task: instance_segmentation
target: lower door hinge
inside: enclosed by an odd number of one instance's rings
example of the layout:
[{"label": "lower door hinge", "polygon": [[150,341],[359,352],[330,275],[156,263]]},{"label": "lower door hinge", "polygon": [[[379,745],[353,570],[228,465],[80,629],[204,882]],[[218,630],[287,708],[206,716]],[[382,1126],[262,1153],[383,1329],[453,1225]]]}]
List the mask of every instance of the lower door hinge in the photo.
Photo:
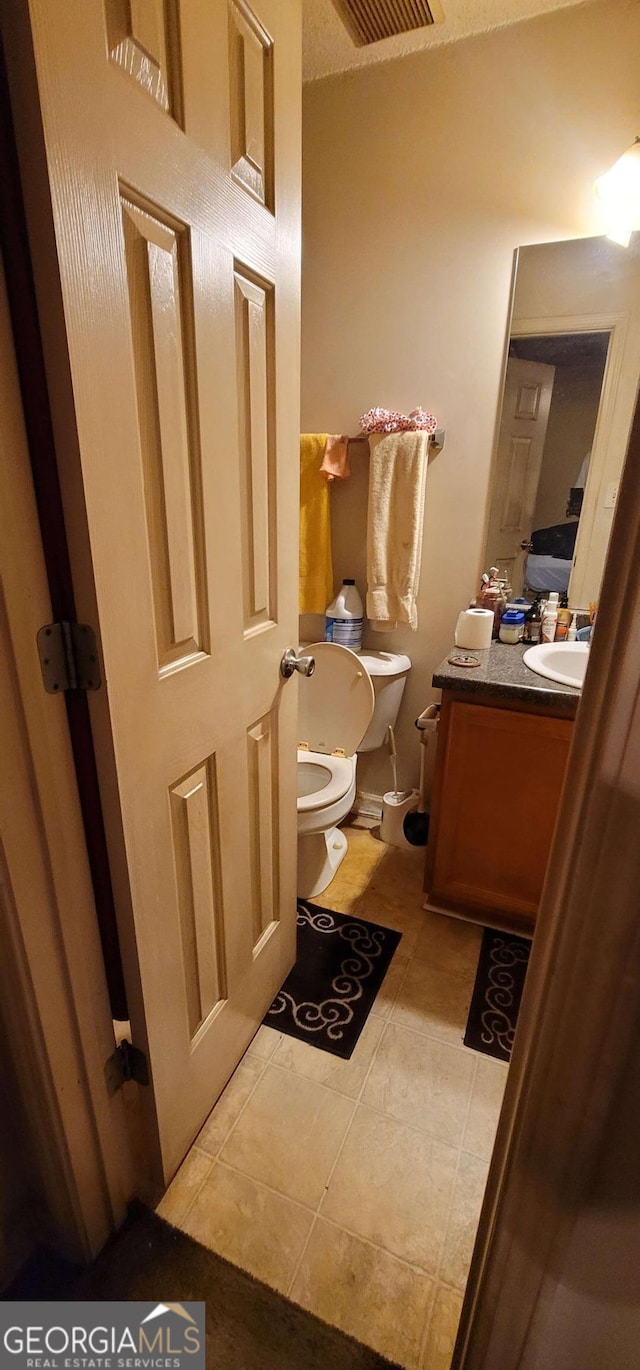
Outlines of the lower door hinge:
[{"label": "lower door hinge", "polygon": [[104,1072],[109,1094],[113,1095],[128,1081],[132,1080],[141,1085],[147,1086],[150,1082],[147,1057],[141,1049],[137,1048],[125,1038],[118,1046],[105,1063]]},{"label": "lower door hinge", "polygon": [[37,642],[44,685],[47,692],[56,693],[75,689],[86,690],[96,690],[100,688],[101,678],[99,659],[95,633],[90,625],[74,622],[60,621],[43,626],[37,633]]}]

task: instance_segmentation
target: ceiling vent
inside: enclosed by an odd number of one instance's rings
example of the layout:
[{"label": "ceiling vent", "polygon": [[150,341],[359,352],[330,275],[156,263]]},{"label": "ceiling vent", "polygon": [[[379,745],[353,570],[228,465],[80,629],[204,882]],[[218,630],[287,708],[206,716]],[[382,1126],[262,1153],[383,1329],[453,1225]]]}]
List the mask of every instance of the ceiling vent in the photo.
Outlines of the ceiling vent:
[{"label": "ceiling vent", "polygon": [[444,13],[438,0],[394,0],[333,0],[334,5],[357,46],[364,46],[444,21]]}]

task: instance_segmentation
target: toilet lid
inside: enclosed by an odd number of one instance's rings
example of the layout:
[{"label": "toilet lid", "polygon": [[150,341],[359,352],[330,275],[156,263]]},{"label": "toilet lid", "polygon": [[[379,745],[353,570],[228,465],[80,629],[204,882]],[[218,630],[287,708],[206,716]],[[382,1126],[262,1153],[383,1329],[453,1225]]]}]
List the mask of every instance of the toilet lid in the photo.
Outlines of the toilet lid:
[{"label": "toilet lid", "polygon": [[312,677],[300,677],[298,715],[299,746],[327,755],[333,754],[350,756],[355,753],[370,723],[374,708],[374,691],[371,679],[361,660],[349,649],[333,643],[319,642],[305,648],[305,652],[315,658],[316,668]]}]

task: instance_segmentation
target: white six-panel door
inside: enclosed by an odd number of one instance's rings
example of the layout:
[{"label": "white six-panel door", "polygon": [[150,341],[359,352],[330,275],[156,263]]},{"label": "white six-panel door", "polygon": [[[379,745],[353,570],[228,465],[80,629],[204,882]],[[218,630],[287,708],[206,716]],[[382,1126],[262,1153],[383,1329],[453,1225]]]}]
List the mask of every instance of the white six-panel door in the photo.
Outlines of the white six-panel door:
[{"label": "white six-panel door", "polygon": [[540,477],[555,374],[555,366],[510,357],[507,364],[497,451],[493,479],[493,489],[487,545],[487,565],[495,564],[507,575],[514,594],[522,594],[526,554],[521,544],[529,540],[532,532],[536,499]]},{"label": "white six-panel door", "polygon": [[278,670],[284,648],[297,642],[297,519],[299,399],[300,2],[294,0],[28,0],[62,297],[62,329],[49,319],[45,332],[59,433],[67,433],[72,399],[76,442],[59,454],[80,609],[95,599],[106,686],[92,701],[134,1036],[148,1050],[164,1178],[172,1174],[230,1074],[294,958],[296,823],[295,779],[297,683],[283,683]]}]

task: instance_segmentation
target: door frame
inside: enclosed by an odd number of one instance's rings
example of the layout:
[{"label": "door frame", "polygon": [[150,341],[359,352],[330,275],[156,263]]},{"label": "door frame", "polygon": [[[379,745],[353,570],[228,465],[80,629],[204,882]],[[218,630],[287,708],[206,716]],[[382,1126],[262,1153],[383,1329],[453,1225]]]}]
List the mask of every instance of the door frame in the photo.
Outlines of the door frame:
[{"label": "door frame", "polygon": [[622,375],[629,329],[629,313],[609,312],[511,319],[510,337],[515,338],[540,337],[579,333],[609,332],[610,339],[607,353],[582,511],[579,522],[568,593],[570,605],[587,610],[583,592],[584,573],[578,569],[592,538],[602,486],[607,476],[611,444],[617,440],[612,426],[620,381]]},{"label": "door frame", "polygon": [[[536,1363],[536,1344],[564,1278],[571,1282],[572,1243],[590,1213],[594,1183],[601,1185],[615,1173],[605,1143],[621,1112],[625,1068],[637,1045],[637,988],[640,977],[637,892],[640,881],[640,850],[637,840],[640,743],[640,406],[637,401],[609,547],[588,675],[579,708],[507,1083],[451,1370],[513,1370]],[[634,1131],[627,1126],[627,1145],[637,1153],[640,1131],[636,1099]],[[615,1286],[615,1252],[603,1251],[610,1288]],[[627,1267],[620,1262],[620,1282]]]},{"label": "door frame", "polygon": [[47,1211],[47,1225],[39,1238],[52,1242],[68,1259],[85,1260],[95,1255],[121,1220],[134,1188],[122,1095],[108,1096],[103,1069],[115,1041],[64,699],[45,693],[36,648],[36,631],[53,618],[26,437],[4,273],[0,263],[0,443],[4,456],[0,469],[0,673],[0,742],[4,781],[0,798],[0,998],[14,1072],[29,1128],[28,1147],[38,1172],[32,1178]]},{"label": "door frame", "polygon": [[[6,63],[8,92],[20,179],[20,187],[46,380],[66,538],[66,553],[70,564],[77,620],[97,626],[99,622],[83,491],[72,383],[66,341],[66,328],[50,191],[48,164],[41,117],[38,80],[28,1],[8,0],[0,9],[0,38]],[[108,697],[105,688],[88,694],[87,700],[95,757],[99,758],[98,791],[107,849],[110,881],[115,908],[119,911],[116,940],[121,961],[128,1015],[142,1025],[145,1021],[134,930],[131,894],[119,799]],[[159,1197],[160,1145],[152,1089],[126,1088],[137,1091],[130,1128],[135,1134],[134,1152],[127,1142],[127,1164],[134,1175],[127,1198],[134,1194],[151,1202]],[[134,1044],[148,1057],[148,1044],[143,1025]],[[113,1019],[109,1008],[109,1026],[113,1035]],[[99,1030],[106,1030],[101,1016]]]}]

